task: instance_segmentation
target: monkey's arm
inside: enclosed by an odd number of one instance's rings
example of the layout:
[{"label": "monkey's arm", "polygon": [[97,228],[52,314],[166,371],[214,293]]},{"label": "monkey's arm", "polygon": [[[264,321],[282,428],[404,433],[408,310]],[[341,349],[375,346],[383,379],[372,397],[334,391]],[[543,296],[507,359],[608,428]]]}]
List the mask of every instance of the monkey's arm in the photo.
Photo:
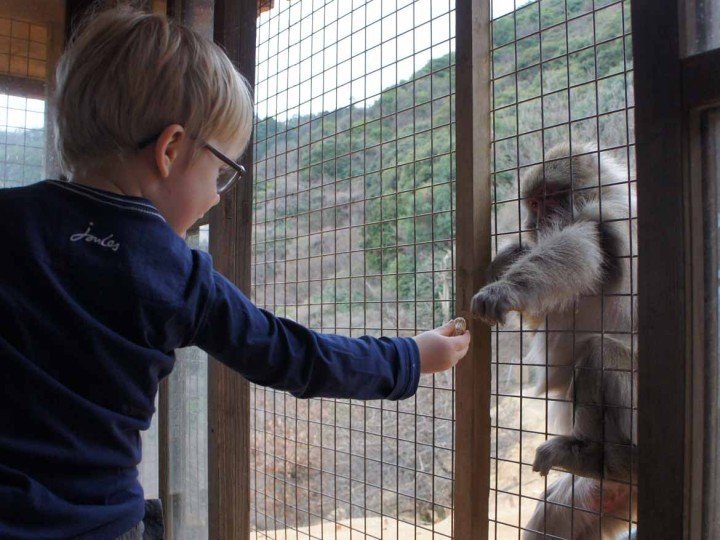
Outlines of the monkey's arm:
[{"label": "monkey's arm", "polygon": [[509,267],[523,255],[529,251],[530,247],[526,245],[522,245],[518,243],[514,243],[501,248],[491,262],[486,272],[486,279],[488,283],[500,280]]},{"label": "monkey's arm", "polygon": [[499,281],[489,284],[478,292],[473,299],[471,310],[489,324],[504,323],[507,311],[522,311],[538,315],[564,308],[580,295],[594,293],[599,289],[604,277],[604,255],[598,224],[592,221],[574,223],[563,228],[542,235],[535,246],[512,263]]}]

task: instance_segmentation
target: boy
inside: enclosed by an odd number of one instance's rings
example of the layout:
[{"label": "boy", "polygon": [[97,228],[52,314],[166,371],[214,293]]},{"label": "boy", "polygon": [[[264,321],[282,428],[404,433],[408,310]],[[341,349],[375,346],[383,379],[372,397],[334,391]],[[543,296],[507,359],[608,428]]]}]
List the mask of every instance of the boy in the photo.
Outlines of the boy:
[{"label": "boy", "polygon": [[0,538],[130,538],[142,535],[143,495],[135,469],[141,458],[139,431],[149,428],[158,382],[172,370],[175,348],[196,345],[255,383],[289,391],[297,397],[327,396],[361,399],[404,399],[416,393],[419,375],[448,369],[467,353],[469,333],[453,337],[453,323],[412,338],[351,338],[319,334],[259,309],[213,268],[209,255],[188,248],[182,238],[193,223],[219,201],[220,195],[243,171],[236,161],[249,141],[253,120],[252,99],[247,85],[218,47],[162,17],[124,8],[99,14],[67,49],[57,71],[56,120],[58,155],[72,182],[49,181],[0,192],[0,207],[8,256],[0,269],[0,357],[3,374],[0,414]]}]

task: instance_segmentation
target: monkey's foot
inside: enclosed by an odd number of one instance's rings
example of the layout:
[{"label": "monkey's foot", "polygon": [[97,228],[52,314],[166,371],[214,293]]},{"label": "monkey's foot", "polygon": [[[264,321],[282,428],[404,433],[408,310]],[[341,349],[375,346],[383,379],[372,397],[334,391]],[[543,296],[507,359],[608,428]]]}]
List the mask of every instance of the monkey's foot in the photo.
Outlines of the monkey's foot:
[{"label": "monkey's foot", "polygon": [[600,445],[595,444],[575,438],[566,436],[559,436],[545,442],[538,447],[533,464],[533,471],[538,472],[545,477],[553,467],[558,468],[577,475],[589,477],[598,477],[601,472],[601,456],[598,452]]}]

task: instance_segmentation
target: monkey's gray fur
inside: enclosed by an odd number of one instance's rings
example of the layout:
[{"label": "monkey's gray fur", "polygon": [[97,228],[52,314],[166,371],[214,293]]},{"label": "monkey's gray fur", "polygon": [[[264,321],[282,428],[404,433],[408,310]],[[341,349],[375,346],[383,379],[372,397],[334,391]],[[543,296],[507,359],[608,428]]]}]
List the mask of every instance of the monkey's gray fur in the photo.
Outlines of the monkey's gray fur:
[{"label": "monkey's gray fur", "polygon": [[[553,468],[567,473],[549,487],[526,527],[525,539],[545,538],[597,539],[602,528],[603,537],[612,538],[627,530],[627,520],[632,517],[636,471],[636,437],[632,403],[636,403],[631,342],[636,318],[630,294],[632,280],[630,259],[635,246],[635,197],[622,166],[582,145],[573,145],[571,156],[568,146],[556,146],[546,155],[546,163],[533,167],[523,176],[521,190],[526,213],[522,244],[508,245],[498,253],[488,271],[490,282],[473,297],[472,312],[489,324],[503,324],[509,311],[523,312],[538,328],[523,364],[548,365],[546,378],[539,383],[538,392],[553,400],[550,404],[551,432],[558,434],[538,447],[532,469],[544,476]],[[566,411],[559,401],[573,402],[572,418]]]}]

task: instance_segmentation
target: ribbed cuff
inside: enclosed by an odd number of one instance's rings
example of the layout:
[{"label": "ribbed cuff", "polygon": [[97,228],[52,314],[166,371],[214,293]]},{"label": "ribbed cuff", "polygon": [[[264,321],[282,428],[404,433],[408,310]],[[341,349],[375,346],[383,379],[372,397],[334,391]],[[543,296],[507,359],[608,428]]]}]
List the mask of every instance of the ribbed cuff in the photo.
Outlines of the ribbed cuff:
[{"label": "ribbed cuff", "polygon": [[398,351],[398,358],[401,366],[396,386],[391,393],[386,399],[391,400],[399,400],[406,399],[413,396],[417,391],[419,383],[421,369],[419,348],[413,338],[399,337],[397,338],[391,338]]}]

